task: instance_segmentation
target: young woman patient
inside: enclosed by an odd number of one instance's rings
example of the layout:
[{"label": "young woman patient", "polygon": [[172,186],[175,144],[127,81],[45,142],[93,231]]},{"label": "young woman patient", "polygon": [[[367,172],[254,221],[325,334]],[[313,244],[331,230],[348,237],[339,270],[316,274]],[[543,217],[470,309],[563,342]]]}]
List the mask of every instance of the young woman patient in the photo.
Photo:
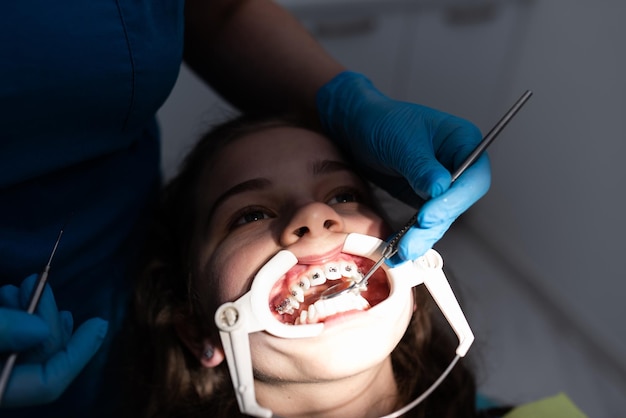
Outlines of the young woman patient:
[{"label": "young woman patient", "polygon": [[[399,306],[394,315],[373,320],[366,313],[390,293],[383,268],[371,278],[361,300],[339,312],[321,312],[307,307],[312,289],[319,281],[331,285],[333,271],[338,267],[342,276],[351,276],[355,269],[366,270],[373,262],[340,252],[348,234],[359,233],[386,240],[392,234],[367,185],[331,141],[313,129],[285,119],[241,117],[209,132],[188,155],[178,176],[166,186],[146,270],[139,280],[134,303],[134,322],[132,326],[134,368],[129,401],[131,417],[230,417],[241,416],[214,314],[223,303],[235,301],[248,292],[257,272],[281,250],[288,250],[299,260],[288,272],[290,291],[274,289],[267,307],[275,318],[293,327],[324,322],[324,330],[318,336],[292,339],[279,337],[263,331],[249,334],[255,398],[258,404],[280,417],[381,417],[404,406],[428,389],[452,361],[457,342],[423,286],[415,286],[406,306]],[[478,417],[475,408],[475,385],[470,373],[460,361],[434,392],[404,416],[425,417]]]}]

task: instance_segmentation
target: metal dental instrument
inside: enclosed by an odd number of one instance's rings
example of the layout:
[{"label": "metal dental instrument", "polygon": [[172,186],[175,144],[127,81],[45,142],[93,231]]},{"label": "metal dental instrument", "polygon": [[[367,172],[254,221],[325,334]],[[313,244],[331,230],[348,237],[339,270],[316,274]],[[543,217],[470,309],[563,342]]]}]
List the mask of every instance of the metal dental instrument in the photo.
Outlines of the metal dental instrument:
[{"label": "metal dental instrument", "polygon": [[[389,259],[397,253],[398,242],[417,221],[418,211],[414,216],[402,227],[388,243],[382,252],[382,256],[363,277],[359,282],[343,282],[330,287],[323,292],[321,298],[324,299],[330,299],[351,291],[359,290],[367,285],[369,279],[381,265],[385,261]],[[451,182],[454,183],[462,173],[478,159],[486,149],[496,138],[513,117],[521,108],[532,95],[532,91],[526,90],[522,95],[502,118],[495,125],[466,159],[453,173]]]},{"label": "metal dental instrument", "polygon": [[[32,292],[27,309],[27,313],[34,314],[43,293],[48,276],[51,264],[65,228],[62,228],[59,233],[48,261],[43,271],[40,275]],[[8,358],[3,367],[2,372],[0,375],[0,405],[2,405],[3,396],[6,390],[11,373],[17,359],[18,353],[14,351]]]}]

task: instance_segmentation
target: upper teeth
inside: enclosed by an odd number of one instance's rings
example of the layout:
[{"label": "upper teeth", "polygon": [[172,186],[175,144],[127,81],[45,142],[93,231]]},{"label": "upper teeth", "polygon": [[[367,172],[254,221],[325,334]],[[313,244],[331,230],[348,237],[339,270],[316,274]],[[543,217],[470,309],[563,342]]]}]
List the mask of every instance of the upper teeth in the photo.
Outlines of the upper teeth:
[{"label": "upper teeth", "polygon": [[330,263],[325,266],[325,269],[326,279],[331,280],[336,280],[341,278],[342,276],[341,271],[340,273],[339,265],[334,263]]},{"label": "upper teeth", "polygon": [[357,266],[353,264],[348,262],[342,262],[340,265],[341,270],[345,276],[350,276],[354,274],[357,270]]},{"label": "upper teeth", "polygon": [[295,283],[297,284],[292,285],[290,289],[291,291],[291,297],[293,297],[299,302],[304,302],[304,291],[302,287],[301,287],[299,283]]},{"label": "upper teeth", "polygon": [[298,283],[299,287],[305,290],[309,289],[311,286],[311,281],[306,276],[302,276],[300,279],[300,282]]},{"label": "upper teeth", "polygon": [[[328,280],[337,280],[346,277],[351,281],[360,281],[361,277],[360,272],[355,264],[347,261],[332,262],[320,267],[314,267],[301,276],[299,280],[290,286],[289,292],[279,305],[275,306],[276,310],[279,314],[294,314],[294,311],[299,308],[305,297],[305,291],[311,287],[323,284]],[[337,312],[327,313],[336,310],[335,304],[326,304],[330,306],[325,306],[319,301],[309,307],[309,313],[305,314],[309,322],[320,315],[325,317],[333,314]],[[358,303],[352,303],[351,309],[358,309],[363,307],[363,302],[368,303],[362,298]],[[315,309],[321,309],[320,313],[316,314]],[[313,307],[317,304],[317,308]]]},{"label": "upper teeth", "polygon": [[326,276],[323,270],[319,268],[315,268],[309,272],[309,277],[311,287],[312,286],[317,286],[323,284],[326,280]]}]

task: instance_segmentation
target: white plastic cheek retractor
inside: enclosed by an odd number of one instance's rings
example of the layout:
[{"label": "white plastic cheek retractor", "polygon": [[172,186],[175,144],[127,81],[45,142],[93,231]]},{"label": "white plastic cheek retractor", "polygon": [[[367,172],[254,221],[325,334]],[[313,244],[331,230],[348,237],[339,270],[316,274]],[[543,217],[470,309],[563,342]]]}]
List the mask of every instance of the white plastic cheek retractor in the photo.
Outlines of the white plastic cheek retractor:
[{"label": "white plastic cheek retractor", "polygon": [[[411,262],[406,262],[391,269],[384,264],[380,265],[386,272],[391,288],[390,296],[384,301],[371,309],[372,313],[388,315],[401,308],[402,304],[400,298],[410,295],[409,290],[416,285],[424,284],[458,337],[460,343],[455,353],[462,357],[466,354],[474,339],[473,333],[451,288],[443,270],[443,259],[437,251],[430,249],[426,254]],[[374,237],[354,233],[349,234],[344,245],[344,252],[365,256],[375,261],[379,259],[383,249],[386,247],[386,243]],[[372,247],[376,244],[376,251],[368,250],[367,246]]]},{"label": "white plastic cheek retractor", "polygon": [[220,330],[220,336],[234,387],[240,412],[257,417],[273,417],[272,411],[262,407],[256,402],[249,338],[250,333],[261,331],[266,331],[274,335],[285,338],[301,338],[319,335],[323,329],[323,323],[296,326],[284,324],[275,318],[269,308],[270,292],[275,282],[285,274],[297,263],[297,259],[293,253],[285,250],[279,252],[260,269],[252,282],[251,290],[234,302],[227,302],[218,308],[215,315],[216,324]]},{"label": "white plastic cheek retractor", "polygon": [[439,253],[432,249],[423,256],[412,262],[413,266],[416,270],[416,277],[421,277],[426,287],[457,336],[459,340],[459,345],[456,350],[456,354],[461,357],[464,357],[474,340],[474,335],[442,269],[443,267],[443,260]]},{"label": "white plastic cheek retractor", "polygon": [[[234,302],[227,302],[217,309],[215,317],[237,399],[239,408],[242,413],[258,417],[273,417],[272,411],[259,405],[256,401],[249,338],[250,333],[264,331],[281,338],[304,338],[318,336],[324,329],[324,323],[294,325],[284,324],[274,317],[269,304],[271,290],[276,282],[298,263],[294,253],[284,250],[279,252],[260,269],[252,282],[251,290]],[[377,315],[393,314],[392,310],[402,309],[402,298],[410,298],[410,289],[414,286],[424,283],[459,338],[460,344],[456,351],[459,356],[464,356],[474,338],[467,322],[442,270],[443,262],[437,251],[430,250],[426,255],[413,262],[407,262],[393,268],[383,265],[390,283],[390,297],[369,311],[377,311]],[[365,257],[375,261],[380,258],[386,243],[377,238],[360,234],[349,234],[342,249],[344,253]]]}]

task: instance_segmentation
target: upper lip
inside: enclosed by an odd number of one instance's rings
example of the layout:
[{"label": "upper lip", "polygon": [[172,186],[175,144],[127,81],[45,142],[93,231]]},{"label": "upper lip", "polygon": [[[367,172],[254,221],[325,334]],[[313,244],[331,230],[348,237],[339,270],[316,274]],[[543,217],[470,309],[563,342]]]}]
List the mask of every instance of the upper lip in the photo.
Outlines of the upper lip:
[{"label": "upper lip", "polygon": [[326,262],[335,258],[339,253],[340,255],[343,245],[339,245],[331,250],[320,254],[298,257],[298,264],[322,264]]}]

